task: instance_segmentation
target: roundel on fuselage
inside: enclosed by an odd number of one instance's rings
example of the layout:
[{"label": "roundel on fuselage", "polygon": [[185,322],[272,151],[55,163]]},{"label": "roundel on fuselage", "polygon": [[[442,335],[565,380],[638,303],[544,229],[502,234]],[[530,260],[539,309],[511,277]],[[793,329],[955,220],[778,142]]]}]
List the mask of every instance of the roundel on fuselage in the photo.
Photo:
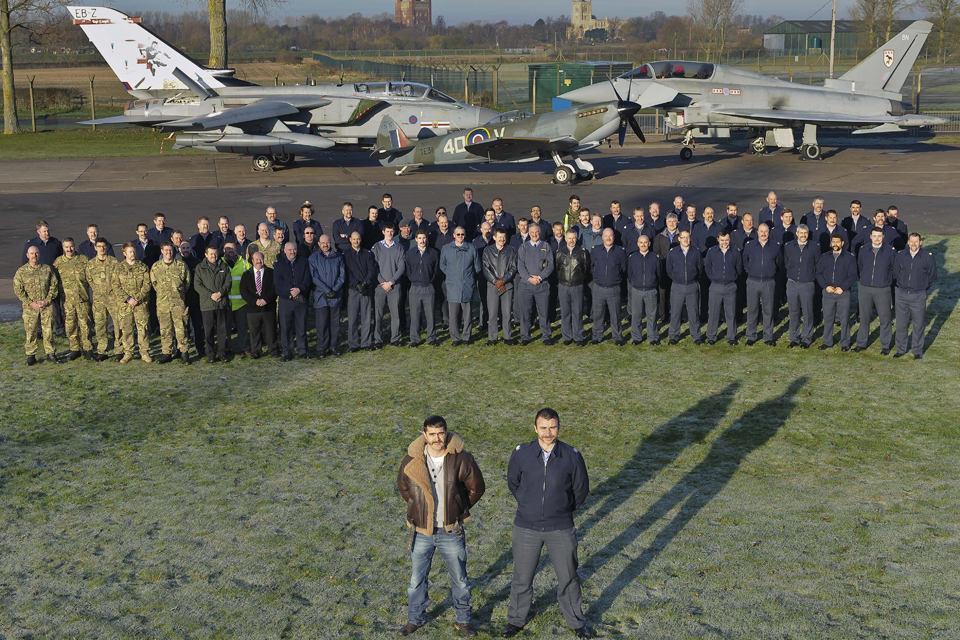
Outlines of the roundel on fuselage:
[{"label": "roundel on fuselage", "polygon": [[490,138],[489,130],[482,128],[477,128],[471,131],[467,134],[466,139],[468,144],[476,144],[484,141]]}]

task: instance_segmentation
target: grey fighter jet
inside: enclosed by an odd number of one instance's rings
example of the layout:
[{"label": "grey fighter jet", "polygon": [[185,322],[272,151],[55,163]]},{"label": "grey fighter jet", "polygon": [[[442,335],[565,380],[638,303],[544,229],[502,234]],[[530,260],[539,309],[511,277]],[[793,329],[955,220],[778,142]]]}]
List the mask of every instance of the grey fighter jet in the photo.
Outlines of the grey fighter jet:
[{"label": "grey fighter jet", "polygon": [[815,160],[822,154],[816,135],[818,127],[857,127],[856,134],[893,132],[911,128],[944,124],[944,119],[909,113],[911,106],[903,101],[900,90],[932,27],[930,22],[916,21],[838,79],[827,79],[823,87],[796,84],[742,69],[718,64],[684,61],[663,61],[644,64],[610,83],[602,82],[568,92],[559,97],[576,102],[593,102],[611,99],[615,89],[622,91],[632,82],[644,103],[656,102],[655,106],[668,111],[670,124],[686,130],[680,155],[684,161],[693,158],[694,130],[709,128],[725,129],[748,128],[755,133],[750,147],[757,154],[763,153],[768,145],[789,149],[795,146],[793,127],[803,125],[803,138],[799,148],[802,159]]},{"label": "grey fighter jet", "polygon": [[[399,167],[395,174],[400,175],[410,167],[465,163],[483,163],[492,161],[527,162],[552,159],[555,164],[554,181],[566,185],[576,177],[587,179],[593,178],[595,170],[592,164],[580,157],[581,152],[598,146],[603,140],[617,132],[622,147],[628,125],[644,143],[644,136],[634,117],[644,105],[631,101],[629,84],[625,101],[615,90],[617,100],[584,105],[576,108],[539,115],[518,111],[501,114],[484,125],[463,133],[452,133],[442,137],[410,141],[388,116],[383,117],[373,155],[385,166]],[[566,163],[564,156],[571,156],[573,164]]]},{"label": "grey fighter jet", "polygon": [[343,148],[368,148],[374,144],[382,118],[388,114],[411,140],[473,128],[497,114],[493,110],[466,105],[428,86],[411,82],[371,82],[340,85],[258,86],[234,77],[234,70],[208,70],[140,25],[141,21],[110,8],[70,6],[68,10],[135,100],[127,103],[124,115],[87,122],[98,124],[134,124],[177,133],[175,148],[190,147],[210,151],[253,155],[254,170],[266,171],[293,163],[296,154],[308,154],[339,146]]}]

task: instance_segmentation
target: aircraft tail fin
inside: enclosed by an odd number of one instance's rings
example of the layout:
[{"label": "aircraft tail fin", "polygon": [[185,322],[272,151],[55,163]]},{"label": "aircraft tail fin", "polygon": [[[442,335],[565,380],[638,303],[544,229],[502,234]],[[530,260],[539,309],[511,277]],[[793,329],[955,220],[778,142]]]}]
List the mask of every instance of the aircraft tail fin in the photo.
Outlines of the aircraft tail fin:
[{"label": "aircraft tail fin", "polygon": [[921,20],[913,23],[890,40],[837,80],[827,80],[825,87],[859,93],[880,95],[886,93],[899,95],[903,85],[933,26],[930,22]]},{"label": "aircraft tail fin", "polygon": [[378,130],[376,147],[370,156],[387,163],[394,157],[406,154],[416,147],[409,142],[406,135],[389,115],[384,115]]},{"label": "aircraft tail fin", "polygon": [[140,18],[132,17],[114,9],[103,7],[69,6],[74,24],[81,27],[91,42],[98,50],[128,91],[137,97],[149,97],[151,91],[188,89],[187,85],[177,77],[177,69],[204,91],[225,86],[220,79],[225,75],[223,71],[207,69],[165,41],[142,26]]}]

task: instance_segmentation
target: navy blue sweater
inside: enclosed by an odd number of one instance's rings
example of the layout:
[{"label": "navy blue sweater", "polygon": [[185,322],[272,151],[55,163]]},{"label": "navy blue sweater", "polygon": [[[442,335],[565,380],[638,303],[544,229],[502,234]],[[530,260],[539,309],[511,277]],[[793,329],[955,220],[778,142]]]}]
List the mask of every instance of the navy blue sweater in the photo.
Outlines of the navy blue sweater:
[{"label": "navy blue sweater", "polygon": [[518,445],[512,454],[508,464],[508,486],[518,503],[514,525],[522,528],[546,532],[573,528],[573,512],[581,507],[589,493],[589,481],[586,467],[580,452],[572,446],[557,440],[545,466],[542,455],[542,450],[537,440]]},{"label": "navy blue sweater", "polygon": [[728,284],[735,283],[742,270],[742,259],[741,252],[731,245],[725,254],[718,245],[711,248],[707,251],[705,262],[706,274],[711,283]]}]

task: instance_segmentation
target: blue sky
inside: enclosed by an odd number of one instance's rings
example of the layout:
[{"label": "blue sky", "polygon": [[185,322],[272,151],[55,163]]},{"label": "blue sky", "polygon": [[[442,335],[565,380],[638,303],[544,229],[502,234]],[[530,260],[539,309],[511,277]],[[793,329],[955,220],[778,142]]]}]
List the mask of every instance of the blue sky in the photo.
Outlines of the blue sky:
[{"label": "blue sky", "polygon": [[[505,20],[512,23],[533,22],[539,17],[569,15],[572,6],[569,0],[534,1],[519,3],[514,0],[485,0],[481,2],[462,0],[433,0],[433,16],[443,15],[449,25],[474,20],[496,21]],[[275,12],[276,17],[318,14],[324,17],[344,16],[356,12],[368,15],[386,12],[393,14],[394,0],[350,0],[343,2],[328,0],[289,0],[284,6]],[[776,13],[790,19],[808,19],[812,13],[815,19],[829,19],[831,6],[823,0],[793,0],[789,3],[754,0],[746,0],[743,13],[766,15]],[[643,16],[659,10],[669,14],[684,14],[687,8],[684,1],[669,3],[651,0],[593,0],[593,12],[598,18],[618,16],[622,17]],[[206,5],[195,0],[116,0],[106,3],[121,11],[134,15],[150,10],[170,11],[176,13]],[[838,19],[847,18],[849,6],[853,4],[852,0],[838,0]],[[228,7],[240,6],[239,2],[229,0]],[[95,5],[96,0],[85,0],[82,4]]]}]

